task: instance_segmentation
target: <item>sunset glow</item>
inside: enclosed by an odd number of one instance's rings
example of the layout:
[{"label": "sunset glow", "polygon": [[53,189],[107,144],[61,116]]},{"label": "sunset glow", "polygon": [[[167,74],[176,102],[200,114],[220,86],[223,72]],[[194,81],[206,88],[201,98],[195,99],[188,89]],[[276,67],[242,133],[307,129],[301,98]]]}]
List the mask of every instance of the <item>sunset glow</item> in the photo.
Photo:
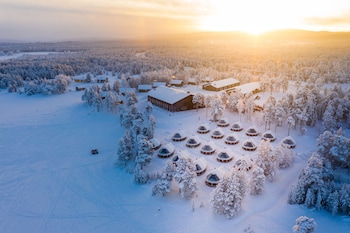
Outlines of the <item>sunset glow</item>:
[{"label": "sunset glow", "polygon": [[294,28],[312,30],[346,31],[350,29],[350,4],[345,1],[338,1],[330,3],[329,1],[285,1],[271,0],[259,1],[255,0],[237,1],[231,1],[219,0],[213,3],[210,14],[202,18],[199,22],[199,27],[201,30],[218,31],[231,31],[236,30],[243,31],[254,34],[258,34],[269,30]]},{"label": "sunset glow", "polygon": [[310,0],[306,1],[300,0],[289,1],[269,0],[245,0],[239,1],[217,0],[130,0],[126,1],[120,0],[52,0],[48,1],[42,0],[1,0],[0,5],[0,28],[1,32],[0,39],[31,40],[51,40],[97,38],[140,38],[155,35],[171,33],[181,33],[197,31],[243,31],[257,34],[268,30],[293,28],[297,29],[335,31],[350,31],[350,0]]}]

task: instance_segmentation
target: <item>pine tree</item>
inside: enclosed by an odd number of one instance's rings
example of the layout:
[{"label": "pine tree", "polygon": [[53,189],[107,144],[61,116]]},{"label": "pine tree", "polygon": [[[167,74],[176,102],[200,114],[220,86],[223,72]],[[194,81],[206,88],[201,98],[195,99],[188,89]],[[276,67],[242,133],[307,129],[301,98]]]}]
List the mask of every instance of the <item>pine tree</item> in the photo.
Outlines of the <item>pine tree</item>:
[{"label": "pine tree", "polygon": [[275,176],[277,171],[276,160],[273,150],[269,141],[263,140],[261,140],[255,159],[255,164],[260,167],[264,170],[264,174],[267,180],[271,182],[272,182]]},{"label": "pine tree", "polygon": [[120,83],[117,79],[113,84],[113,89],[119,96],[120,92]]},{"label": "pine tree", "polygon": [[179,187],[181,194],[182,197],[188,199],[192,198],[196,193],[198,188],[196,179],[197,175],[195,171],[195,165],[191,158],[189,158],[185,156],[179,156],[179,158],[176,162],[176,165],[174,175],[174,179],[179,183]]},{"label": "pine tree", "polygon": [[117,164],[122,165],[120,166],[125,166],[127,162],[133,158],[132,149],[132,144],[128,129],[127,131],[126,129],[124,135],[119,141],[118,149],[117,156],[118,154]]},{"label": "pine tree", "polygon": [[163,168],[160,178],[157,181],[152,190],[152,193],[153,195],[160,194],[163,196],[171,190],[171,182],[172,182],[175,171],[175,166],[173,162],[169,161],[166,166],[167,167]]},{"label": "pine tree", "polygon": [[213,209],[215,213],[225,215],[226,218],[232,218],[240,212],[243,199],[245,195],[246,190],[246,186],[245,179],[242,173],[235,169],[234,169],[229,176],[226,176],[222,179],[213,192],[213,195],[211,200]]},{"label": "pine tree", "polygon": [[333,132],[335,131],[337,127],[337,123],[334,116],[335,116],[336,112],[335,113],[334,102],[332,101],[330,101],[323,115],[322,122],[322,126],[323,124],[324,131],[328,131]]},{"label": "pine tree", "polygon": [[262,193],[264,188],[265,179],[264,170],[258,166],[255,166],[253,170],[252,171],[252,176],[250,182],[250,194],[253,195],[258,195]]},{"label": "pine tree", "polygon": [[145,165],[149,164],[151,162],[153,153],[152,147],[152,143],[146,139],[143,135],[140,135],[138,138],[138,142],[137,149],[138,147],[137,155],[135,159],[135,162],[140,165],[141,169],[143,169]]},{"label": "pine tree", "polygon": [[323,162],[322,158],[316,153],[313,153],[309,159],[305,168],[301,172],[298,179],[297,184],[293,186],[289,194],[288,202],[291,204],[302,204],[306,203],[309,207],[313,206],[317,208],[322,208],[322,206],[329,193],[329,191],[332,187],[332,176],[331,171],[327,168],[327,164]]},{"label": "pine tree", "polygon": [[339,208],[340,202],[339,195],[338,191],[331,192],[327,199],[327,208],[332,214],[333,215],[337,214],[339,212]]},{"label": "pine tree", "polygon": [[149,174],[146,173],[143,169],[141,163],[136,163],[136,166],[134,172],[134,182],[138,184],[146,184],[149,180]]},{"label": "pine tree", "polygon": [[279,144],[274,150],[274,156],[276,159],[277,166],[278,168],[283,169],[290,167],[294,162],[294,155],[292,149],[287,148]]}]

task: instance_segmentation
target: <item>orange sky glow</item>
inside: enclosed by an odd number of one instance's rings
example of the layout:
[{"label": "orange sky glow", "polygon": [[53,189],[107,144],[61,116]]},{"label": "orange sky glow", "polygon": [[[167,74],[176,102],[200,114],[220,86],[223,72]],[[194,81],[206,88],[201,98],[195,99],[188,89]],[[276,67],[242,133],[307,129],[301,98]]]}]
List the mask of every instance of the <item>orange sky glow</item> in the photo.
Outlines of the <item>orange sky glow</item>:
[{"label": "orange sky glow", "polygon": [[96,39],[131,38],[142,38],[154,35],[173,33],[180,33],[196,31],[243,31],[254,34],[258,34],[269,30],[282,29],[302,29],[318,31],[350,31],[350,0],[295,0],[291,1],[269,0],[150,0],[34,0],[1,0],[0,5],[0,40],[8,39],[21,40],[41,40]]}]

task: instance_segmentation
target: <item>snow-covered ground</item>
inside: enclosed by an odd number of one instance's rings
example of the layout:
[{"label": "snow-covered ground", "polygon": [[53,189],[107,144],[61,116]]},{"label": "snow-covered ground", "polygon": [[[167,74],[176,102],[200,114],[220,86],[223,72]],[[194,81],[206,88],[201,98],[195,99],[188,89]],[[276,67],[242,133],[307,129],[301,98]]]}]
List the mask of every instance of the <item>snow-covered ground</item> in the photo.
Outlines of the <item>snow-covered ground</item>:
[{"label": "snow-covered ground", "polygon": [[[204,174],[198,178],[200,189],[193,202],[184,199],[174,190],[165,197],[151,195],[153,184],[145,185],[137,185],[133,183],[133,175],[127,173],[125,169],[115,167],[118,140],[123,134],[117,115],[94,112],[81,101],[82,92],[70,91],[63,95],[49,96],[26,96],[1,90],[0,95],[0,232],[153,232],[243,232],[249,225],[256,233],[291,232],[296,218],[302,215],[314,218],[318,226],[316,232],[350,232],[350,218],[346,216],[332,216],[329,212],[312,210],[300,206],[287,204],[287,197],[290,187],[296,180],[299,172],[304,166],[310,152],[315,150],[315,140],[320,132],[318,127],[308,129],[306,135],[301,136],[297,130],[292,130],[291,134],[297,142],[295,164],[289,169],[281,170],[275,183],[266,183],[264,194],[257,196],[246,195],[241,213],[230,221],[211,212],[209,199],[213,189],[204,185]],[[195,133],[200,123],[207,122],[212,130],[217,126],[207,120],[205,109],[173,113],[154,107],[153,115],[156,119],[156,137],[163,143],[171,142],[172,135],[179,130],[183,130],[190,135]],[[238,133],[242,141],[237,145],[228,146],[223,143],[224,139],[214,141],[219,147],[225,146],[241,154],[252,156],[251,152],[246,152],[241,149],[241,142],[247,138],[243,132]],[[199,148],[191,149],[185,147],[185,142],[173,142],[177,151],[187,149],[197,157],[204,156],[198,153]],[[155,156],[152,162],[147,169],[156,170],[164,166],[167,159],[161,159]],[[222,165],[214,159],[216,155],[207,156],[209,169]],[[286,128],[277,128],[277,143],[287,134]],[[227,111],[225,115],[231,123],[238,120],[238,115]],[[100,154],[91,156],[90,149],[98,148]],[[242,121],[245,127],[252,125],[242,115]],[[264,124],[257,124],[260,130],[264,130]],[[200,136],[204,140],[210,139],[209,135]],[[224,133],[229,133],[229,128],[223,128]],[[229,169],[233,162],[224,165]],[[146,94],[142,94],[140,100],[145,99]]]},{"label": "snow-covered ground", "polygon": [[22,52],[20,53],[16,53],[9,55],[0,55],[0,61],[8,60],[10,59],[14,59],[24,56],[40,56],[52,54],[56,54],[58,52]]}]

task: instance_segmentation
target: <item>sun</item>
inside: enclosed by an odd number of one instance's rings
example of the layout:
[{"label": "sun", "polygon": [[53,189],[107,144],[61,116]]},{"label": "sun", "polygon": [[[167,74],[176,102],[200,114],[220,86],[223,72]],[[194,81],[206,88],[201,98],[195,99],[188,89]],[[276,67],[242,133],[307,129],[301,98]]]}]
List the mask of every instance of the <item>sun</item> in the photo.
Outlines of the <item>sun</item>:
[{"label": "sun", "polygon": [[231,1],[217,0],[213,5],[209,14],[201,18],[198,23],[200,30],[211,31],[243,31],[250,34],[257,35],[269,31],[277,29],[288,28],[291,24],[291,20],[285,12],[277,10],[275,4],[279,3],[271,0],[260,1],[246,0],[239,3],[236,1]]}]

